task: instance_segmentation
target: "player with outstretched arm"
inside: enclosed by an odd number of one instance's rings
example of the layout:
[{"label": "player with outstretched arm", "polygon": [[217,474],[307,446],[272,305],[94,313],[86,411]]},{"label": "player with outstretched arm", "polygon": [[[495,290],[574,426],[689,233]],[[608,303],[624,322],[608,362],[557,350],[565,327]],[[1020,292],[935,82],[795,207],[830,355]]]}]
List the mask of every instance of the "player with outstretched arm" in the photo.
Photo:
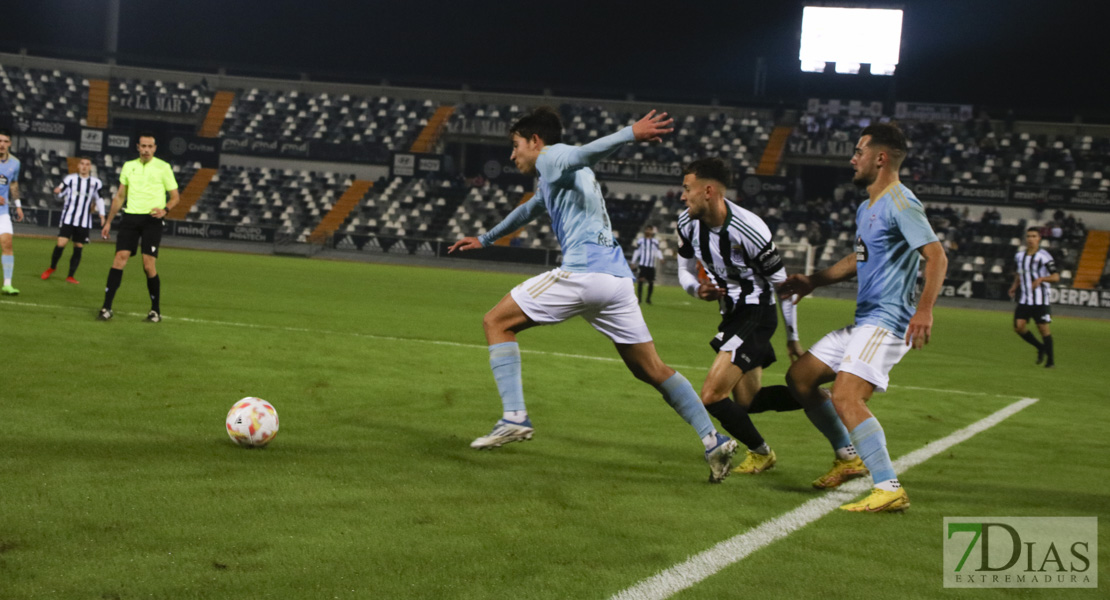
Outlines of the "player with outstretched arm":
[{"label": "player with outstretched arm", "polygon": [[521,173],[538,175],[536,194],[481,237],[465,237],[451,246],[449,252],[479,250],[547,212],[563,252],[562,266],[527,280],[507,294],[482,320],[489,348],[490,364],[503,405],[503,414],[490,433],[474,440],[470,446],[477,449],[498,447],[506,443],[531,439],[534,430],[525,406],[517,334],[536,325],[555,324],[579,315],[611,340],[633,376],[655,387],[674,410],[698,432],[711,470],[710,481],[718,482],[727,477],[737,442],[717,432],[690,382],[660,359],[633,290],[633,275],[619,245],[615,242],[599,184],[591,167],[627,143],[653,141],[672,131],[673,120],[653,111],[632,125],[578,148],[561,143],[562,125],[558,115],[551,109],[540,107],[511,126],[512,159]]}]

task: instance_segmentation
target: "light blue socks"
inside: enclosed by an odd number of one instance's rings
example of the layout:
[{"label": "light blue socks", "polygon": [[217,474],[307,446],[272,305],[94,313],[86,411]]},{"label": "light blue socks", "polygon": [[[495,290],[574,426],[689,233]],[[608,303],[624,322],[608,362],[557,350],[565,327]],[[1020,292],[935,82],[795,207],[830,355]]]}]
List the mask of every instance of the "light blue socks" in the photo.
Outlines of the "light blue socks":
[{"label": "light blue socks", "polygon": [[887,449],[884,432],[877,419],[871,417],[858,425],[850,434],[851,440],[864,463],[870,471],[875,484],[885,484],[892,481],[897,483],[897,476]]},{"label": "light blue socks", "polygon": [[489,346],[490,364],[503,405],[504,412],[525,411],[522,383],[520,350],[517,342],[505,342]]},{"label": "light blue socks", "polygon": [[852,438],[837,414],[831,400],[826,399],[821,405],[815,408],[805,410],[806,415],[812,423],[830,442],[834,450],[838,452],[838,458],[844,459],[850,456],[840,456],[841,450],[852,447]]},{"label": "light blue socks", "polygon": [[3,277],[5,285],[10,285],[11,280],[14,267],[14,255],[2,255],[0,258],[0,263],[2,263]]},{"label": "light blue socks", "polygon": [[687,379],[676,371],[672,376],[662,383],[658,388],[666,401],[684,420],[695,428],[699,437],[704,438],[713,433],[715,429],[697,393]]}]

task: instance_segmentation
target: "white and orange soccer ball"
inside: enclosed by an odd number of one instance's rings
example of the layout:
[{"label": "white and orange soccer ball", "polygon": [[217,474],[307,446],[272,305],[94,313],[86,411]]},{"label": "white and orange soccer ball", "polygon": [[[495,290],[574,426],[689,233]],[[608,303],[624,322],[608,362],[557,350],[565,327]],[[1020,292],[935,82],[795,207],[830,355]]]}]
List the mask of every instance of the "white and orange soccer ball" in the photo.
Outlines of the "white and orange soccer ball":
[{"label": "white and orange soccer ball", "polygon": [[239,445],[248,448],[261,448],[268,444],[277,434],[279,427],[278,413],[271,403],[255,397],[246,397],[236,402],[227,414],[226,423],[226,429],[230,438]]}]

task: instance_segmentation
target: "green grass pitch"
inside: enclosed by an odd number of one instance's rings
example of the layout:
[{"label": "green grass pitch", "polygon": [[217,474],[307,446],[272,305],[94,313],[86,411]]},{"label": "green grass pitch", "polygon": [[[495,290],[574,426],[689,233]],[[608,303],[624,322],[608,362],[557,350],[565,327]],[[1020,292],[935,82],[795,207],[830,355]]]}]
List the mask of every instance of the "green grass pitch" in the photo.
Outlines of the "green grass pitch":
[{"label": "green grass pitch", "polygon": [[[720,542],[797,507],[819,493],[808,486],[832,460],[828,445],[799,412],[754,417],[779,457],[779,468],[766,474],[709,485],[700,442],[655,391],[627,374],[608,341],[581,320],[521,333],[526,399],[537,430],[533,441],[483,453],[468,449],[471,439],[487,432],[501,413],[481,331],[481,315],[525,276],[169,249],[161,257],[164,323],[143,323],[148,304],[139,260],[129,263],[110,323],[95,322],[112,251],[101,242],[87,248],[76,286],[63,283],[68,251],[52,281],[39,281],[53,245],[49,240],[15,239],[18,297],[0,298],[0,598],[460,598],[605,598]],[[677,598],[1036,597],[1097,598],[1098,590],[947,590],[942,587],[942,519],[947,516],[1107,516],[1110,512],[1110,415],[1107,367],[1110,321],[1058,318],[1054,323],[1058,369],[1034,368],[1034,351],[1011,332],[1009,314],[939,307],[931,344],[894,368],[892,390],[870,403],[886,431],[892,456],[899,457],[1026,396],[1041,400],[998,425],[900,475],[914,504],[906,515],[830,514],[684,591]],[[679,288],[660,288],[645,313],[662,357],[699,387],[713,355],[707,344],[717,322],[714,305],[692,301]],[[270,400],[280,412],[281,432],[265,450],[241,450],[226,437],[222,420],[234,401],[249,394]],[[852,302],[809,298],[799,308],[804,345],[852,320]],[[766,384],[782,383],[786,358],[777,340],[782,360],[765,374]],[[1101,544],[1098,569],[1106,587],[1110,544]]]}]

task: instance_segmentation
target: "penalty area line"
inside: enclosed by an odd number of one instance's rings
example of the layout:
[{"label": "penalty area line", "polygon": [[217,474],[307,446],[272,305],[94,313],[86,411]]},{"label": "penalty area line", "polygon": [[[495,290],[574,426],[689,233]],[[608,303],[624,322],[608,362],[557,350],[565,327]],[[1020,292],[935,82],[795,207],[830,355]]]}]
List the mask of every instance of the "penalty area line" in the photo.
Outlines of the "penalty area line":
[{"label": "penalty area line", "polygon": [[[720,543],[711,548],[613,595],[610,600],[663,600],[702,581],[759,550],[828,514],[869,488],[871,483],[867,477],[853,481],[810,501],[787,513],[762,523],[754,528]],[[905,455],[893,462],[896,472],[901,473],[994,426],[1039,400],[1031,398],[1023,398],[980,420]]]}]

